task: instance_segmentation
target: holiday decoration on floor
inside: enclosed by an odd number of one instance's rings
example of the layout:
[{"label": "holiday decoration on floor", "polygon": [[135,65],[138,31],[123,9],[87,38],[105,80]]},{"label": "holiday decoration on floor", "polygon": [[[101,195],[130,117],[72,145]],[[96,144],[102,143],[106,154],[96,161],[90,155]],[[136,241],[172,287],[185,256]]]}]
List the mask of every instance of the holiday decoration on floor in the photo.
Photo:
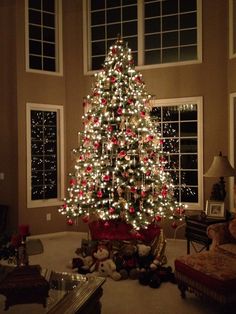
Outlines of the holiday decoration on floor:
[{"label": "holiday decoration on floor", "polygon": [[173,181],[165,166],[168,161],[168,155],[163,153],[163,142],[150,116],[149,102],[151,97],[146,90],[142,75],[135,70],[134,63],[131,52],[127,45],[119,38],[110,48],[103,67],[95,76],[95,80],[91,93],[84,102],[85,112],[83,117],[84,131],[80,132],[79,147],[74,152],[76,159],[74,173],[70,174],[68,196],[59,211],[66,216],[68,224],[72,224],[76,217],[82,217],[83,221],[87,223],[94,219],[103,220],[105,228],[112,221],[122,221],[132,226],[133,230],[145,229],[151,224],[160,222],[163,218],[180,219],[184,216],[184,206],[175,201],[174,194],[174,188]]}]

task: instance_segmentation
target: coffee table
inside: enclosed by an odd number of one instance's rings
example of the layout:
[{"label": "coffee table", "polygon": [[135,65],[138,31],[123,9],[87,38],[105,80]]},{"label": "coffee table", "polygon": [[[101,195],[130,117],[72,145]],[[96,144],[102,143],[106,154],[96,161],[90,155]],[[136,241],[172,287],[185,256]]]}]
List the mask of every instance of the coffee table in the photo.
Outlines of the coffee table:
[{"label": "coffee table", "polygon": [[[58,272],[47,269],[41,269],[41,275],[49,285],[48,297],[44,297],[42,302],[42,297],[37,298],[37,292],[36,294],[32,288],[32,292],[28,293],[30,291],[28,287],[27,293],[22,295],[25,300],[19,299],[16,292],[17,291],[16,286],[12,287],[13,291],[9,293],[9,284],[7,287],[6,309],[19,303],[22,306],[27,303],[41,303],[39,306],[39,310],[40,314],[101,314],[101,304],[100,299],[103,293],[102,286],[105,282],[105,278],[92,276],[86,276],[78,274],[63,272]],[[14,267],[6,267],[6,273],[8,274],[14,270]],[[0,275],[3,275],[3,269],[1,268]],[[5,280],[2,286],[6,286],[6,280]],[[0,285],[3,282],[1,278]]]}]

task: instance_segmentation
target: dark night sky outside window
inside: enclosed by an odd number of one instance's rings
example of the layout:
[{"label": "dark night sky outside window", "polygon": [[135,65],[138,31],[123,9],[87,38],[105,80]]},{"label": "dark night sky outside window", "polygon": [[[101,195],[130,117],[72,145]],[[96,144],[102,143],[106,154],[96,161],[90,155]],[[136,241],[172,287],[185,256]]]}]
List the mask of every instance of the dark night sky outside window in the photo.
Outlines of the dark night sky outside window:
[{"label": "dark night sky outside window", "polygon": [[39,200],[56,198],[58,197],[57,186],[58,169],[57,160],[57,113],[52,111],[31,110],[31,179],[32,191],[31,196],[32,200]]}]

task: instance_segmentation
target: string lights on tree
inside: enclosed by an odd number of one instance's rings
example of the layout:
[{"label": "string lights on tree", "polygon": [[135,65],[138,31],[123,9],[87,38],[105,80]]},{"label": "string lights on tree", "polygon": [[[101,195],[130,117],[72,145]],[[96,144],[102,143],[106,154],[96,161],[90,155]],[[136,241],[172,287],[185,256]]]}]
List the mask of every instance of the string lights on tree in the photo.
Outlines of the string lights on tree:
[{"label": "string lights on tree", "polygon": [[115,44],[110,47],[102,69],[95,74],[95,81],[90,94],[84,99],[85,113],[83,117],[84,129],[79,136],[79,147],[73,151],[76,157],[74,170],[69,179],[68,195],[59,211],[66,216],[70,224],[79,216],[85,223],[95,218],[106,221],[108,225],[110,220],[120,220],[132,225],[135,230],[148,227],[150,223],[158,222],[164,218],[174,219],[182,219],[184,212],[184,206],[178,203],[174,197],[174,186],[170,175],[165,167],[169,157],[163,151],[163,143],[156,127],[150,116],[149,101],[151,97],[146,90],[142,75],[135,70],[134,63],[131,52],[127,45],[123,43],[122,39],[118,39]]}]

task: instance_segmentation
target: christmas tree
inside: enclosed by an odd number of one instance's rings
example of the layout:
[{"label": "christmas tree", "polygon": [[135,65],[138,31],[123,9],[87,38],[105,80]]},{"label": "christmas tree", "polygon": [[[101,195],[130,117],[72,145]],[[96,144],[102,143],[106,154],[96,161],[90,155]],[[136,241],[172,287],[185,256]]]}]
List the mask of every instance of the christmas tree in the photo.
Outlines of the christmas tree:
[{"label": "christmas tree", "polygon": [[85,98],[84,105],[87,110],[83,117],[84,131],[80,133],[80,141],[78,149],[74,150],[76,158],[74,173],[70,175],[68,194],[63,206],[58,210],[71,221],[79,215],[86,223],[93,217],[107,221],[120,219],[133,226],[134,229],[147,228],[150,223],[159,221],[163,218],[176,219],[181,219],[185,208],[174,200],[174,187],[171,176],[165,168],[168,158],[163,153],[163,144],[156,127],[150,116],[149,101],[151,97],[146,91],[144,82],[141,74],[135,70],[134,63],[130,48],[119,39],[110,48],[102,69],[95,76],[95,82],[90,95]]}]

